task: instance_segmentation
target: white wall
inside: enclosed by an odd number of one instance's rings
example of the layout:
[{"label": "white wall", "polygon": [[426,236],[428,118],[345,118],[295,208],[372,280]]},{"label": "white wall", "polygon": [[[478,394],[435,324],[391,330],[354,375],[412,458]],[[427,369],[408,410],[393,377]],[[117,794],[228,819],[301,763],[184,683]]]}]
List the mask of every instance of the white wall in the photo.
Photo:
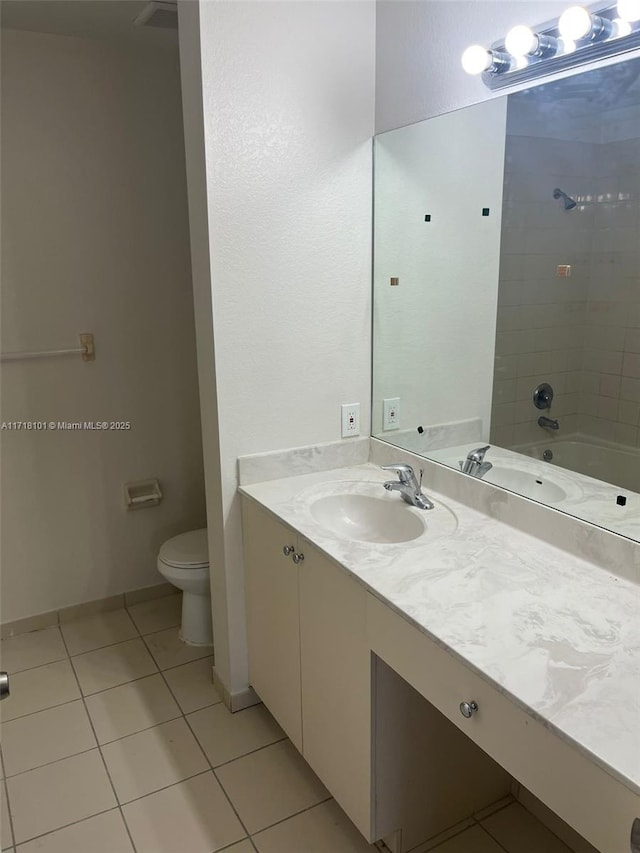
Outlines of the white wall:
[{"label": "white wall", "polygon": [[[374,293],[375,297],[374,332],[373,433],[394,443],[394,432],[383,432],[383,398],[400,398],[399,430],[478,418],[482,420],[482,441],[489,440],[499,266],[507,98],[500,98],[378,136],[376,140]],[[398,277],[399,286],[390,286],[390,277]],[[457,377],[453,394],[451,376]],[[489,216],[482,216],[483,208],[489,208]]]},{"label": "white wall", "polygon": [[[341,402],[361,402],[363,434],[369,431],[371,156],[374,104],[374,5],[368,2],[201,2],[200,21],[211,276],[224,525],[225,566],[213,566],[214,584],[224,589],[225,603],[213,601],[217,673],[233,693],[244,689],[247,680],[241,526],[236,468],[238,455],[339,439]],[[220,622],[215,613],[223,606],[229,629],[227,651],[221,654]],[[182,6],[180,24],[187,27],[188,3]]]},{"label": "white wall", "polygon": [[[2,366],[2,420],[131,420],[130,432],[2,432],[2,619],[10,620],[160,582],[155,566],[157,549],[165,537],[204,524],[204,506],[178,62],[176,52],[120,47],[100,41],[4,30],[2,34],[2,227],[2,350],[41,349],[74,346],[81,331],[94,332],[98,359],[86,365],[78,358],[9,363]],[[160,478],[166,498],[159,508],[126,513],[121,489],[125,481],[155,476]]]},{"label": "white wall", "polygon": [[200,29],[200,5],[189,0],[178,5],[181,80],[190,232],[192,273],[203,457],[206,495],[212,608],[217,672],[225,684],[229,684],[230,648],[231,641],[228,618],[224,523],[216,371],[213,325],[211,276],[203,104]]}]

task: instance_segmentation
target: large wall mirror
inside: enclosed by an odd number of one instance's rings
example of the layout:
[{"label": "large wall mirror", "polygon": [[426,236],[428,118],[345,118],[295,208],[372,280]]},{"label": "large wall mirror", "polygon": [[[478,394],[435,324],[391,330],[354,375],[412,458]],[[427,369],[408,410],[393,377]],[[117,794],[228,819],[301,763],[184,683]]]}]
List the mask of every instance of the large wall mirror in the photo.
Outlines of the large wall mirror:
[{"label": "large wall mirror", "polygon": [[[633,59],[498,98],[375,137],[373,436],[640,541],[640,59]],[[470,452],[489,445],[489,449],[469,458]]]}]

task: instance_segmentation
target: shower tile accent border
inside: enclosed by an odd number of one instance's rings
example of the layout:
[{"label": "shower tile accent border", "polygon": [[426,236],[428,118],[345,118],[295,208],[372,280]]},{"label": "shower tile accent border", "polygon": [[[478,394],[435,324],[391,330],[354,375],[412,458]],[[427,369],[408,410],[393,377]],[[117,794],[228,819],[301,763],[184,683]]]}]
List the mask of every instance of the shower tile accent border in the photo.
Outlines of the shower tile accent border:
[{"label": "shower tile accent border", "polygon": [[369,456],[369,437],[365,436],[325,443],[243,456],[238,457],[238,475],[239,485],[247,485],[292,476],[367,463]]},{"label": "shower tile accent border", "polygon": [[0,625],[0,639],[8,639],[18,635],[48,628],[71,622],[97,614],[117,610],[141,602],[153,600],[171,595],[175,592],[175,587],[168,583],[163,583],[91,601],[62,608],[4,623]]}]

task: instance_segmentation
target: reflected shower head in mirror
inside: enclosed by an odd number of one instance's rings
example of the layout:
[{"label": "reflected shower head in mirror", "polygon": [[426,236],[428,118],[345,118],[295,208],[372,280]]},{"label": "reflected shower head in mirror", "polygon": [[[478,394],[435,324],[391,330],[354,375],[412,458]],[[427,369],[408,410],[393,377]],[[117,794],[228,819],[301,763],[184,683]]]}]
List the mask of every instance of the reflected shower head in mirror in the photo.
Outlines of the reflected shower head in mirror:
[{"label": "reflected shower head in mirror", "polygon": [[563,199],[564,205],[565,210],[571,210],[577,206],[577,202],[569,196],[563,191],[559,188],[555,188],[553,191],[553,199]]}]

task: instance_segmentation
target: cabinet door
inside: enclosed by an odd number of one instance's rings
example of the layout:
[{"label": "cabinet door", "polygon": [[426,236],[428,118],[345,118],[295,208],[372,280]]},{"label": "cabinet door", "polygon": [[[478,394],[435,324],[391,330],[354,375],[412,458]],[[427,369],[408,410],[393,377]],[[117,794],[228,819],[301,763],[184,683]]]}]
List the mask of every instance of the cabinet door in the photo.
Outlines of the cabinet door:
[{"label": "cabinet door", "polygon": [[245,498],[243,502],[243,514],[247,627],[250,683],[297,748],[302,751],[299,607],[298,598],[298,570],[291,557],[283,555],[283,546],[297,546],[297,536],[288,528]]},{"label": "cabinet door", "polygon": [[299,566],[302,690],[303,750],[304,757],[365,837],[372,842],[371,806],[371,665],[366,633],[366,593],[363,587],[346,575],[344,570],[301,538],[300,545],[305,559]]}]

